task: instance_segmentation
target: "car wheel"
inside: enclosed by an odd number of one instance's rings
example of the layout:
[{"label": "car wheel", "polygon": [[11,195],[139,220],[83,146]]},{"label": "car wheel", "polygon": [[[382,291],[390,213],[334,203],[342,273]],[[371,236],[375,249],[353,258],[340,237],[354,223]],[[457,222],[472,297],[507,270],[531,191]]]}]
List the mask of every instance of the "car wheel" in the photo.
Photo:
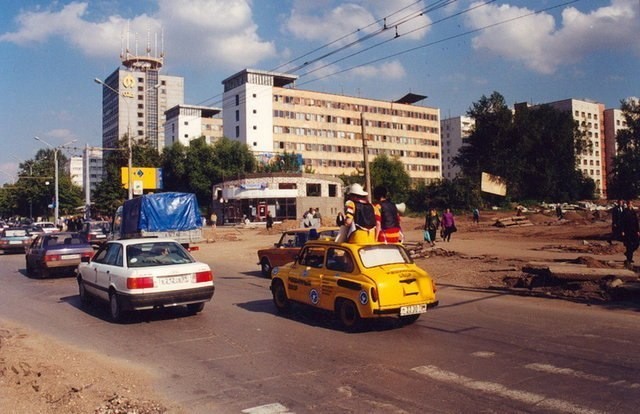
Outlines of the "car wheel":
[{"label": "car wheel", "polygon": [[198,303],[188,304],[187,307],[188,312],[192,314],[196,314],[200,312],[204,309],[205,303],[203,302]]},{"label": "car wheel", "polygon": [[115,322],[119,322],[123,316],[123,312],[120,297],[115,291],[111,291],[109,297],[109,306],[111,319]]},{"label": "car wheel", "polygon": [[336,307],[337,315],[339,320],[341,324],[346,330],[351,331],[357,329],[361,324],[361,319],[358,310],[356,306],[352,301],[343,299],[336,303]]},{"label": "car wheel", "polygon": [[271,277],[272,267],[268,259],[266,257],[261,259],[261,271],[263,276],[266,277]]},{"label": "car wheel", "polygon": [[291,304],[288,297],[282,281],[277,279],[273,284],[272,291],[273,297],[273,301],[279,313],[285,313],[290,310]]},{"label": "car wheel", "polygon": [[414,323],[419,319],[420,315],[421,314],[414,314],[416,315],[412,315],[402,316],[401,315],[400,320],[403,325],[409,325]]},{"label": "car wheel", "polygon": [[78,285],[80,301],[82,305],[86,305],[90,303],[90,297],[86,290],[86,288],[84,282],[81,278],[78,278]]}]

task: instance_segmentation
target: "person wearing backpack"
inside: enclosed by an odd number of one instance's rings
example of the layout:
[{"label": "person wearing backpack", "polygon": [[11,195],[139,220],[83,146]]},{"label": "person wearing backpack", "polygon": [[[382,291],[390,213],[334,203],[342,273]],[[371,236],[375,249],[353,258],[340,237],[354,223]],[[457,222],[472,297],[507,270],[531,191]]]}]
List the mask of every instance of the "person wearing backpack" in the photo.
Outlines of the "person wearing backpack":
[{"label": "person wearing backpack", "polygon": [[400,225],[400,215],[397,206],[388,197],[388,192],[386,187],[382,186],[378,186],[374,188],[373,193],[376,204],[373,206],[377,208],[378,217],[376,217],[379,225],[377,229],[378,236],[377,241],[387,243],[401,243],[403,238],[402,231]]},{"label": "person wearing backpack", "polygon": [[376,229],[377,225],[376,216],[380,217],[376,212],[374,207],[366,198],[368,194],[359,183],[351,184],[345,207],[345,226],[349,229],[347,235],[347,241],[351,243],[362,243],[375,242],[377,239]]}]

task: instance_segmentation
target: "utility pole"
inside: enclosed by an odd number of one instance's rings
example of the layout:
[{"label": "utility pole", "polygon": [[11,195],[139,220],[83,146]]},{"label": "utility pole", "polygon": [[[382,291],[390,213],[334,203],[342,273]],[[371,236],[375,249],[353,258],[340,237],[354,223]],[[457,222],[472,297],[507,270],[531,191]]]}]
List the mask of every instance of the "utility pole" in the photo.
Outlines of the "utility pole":
[{"label": "utility pole", "polygon": [[371,180],[369,168],[368,157],[368,145],[365,133],[365,124],[364,115],[362,111],[360,116],[361,124],[361,129],[363,152],[364,171],[365,177],[365,184],[368,195],[367,194],[367,199],[370,204],[372,201],[372,197]]}]

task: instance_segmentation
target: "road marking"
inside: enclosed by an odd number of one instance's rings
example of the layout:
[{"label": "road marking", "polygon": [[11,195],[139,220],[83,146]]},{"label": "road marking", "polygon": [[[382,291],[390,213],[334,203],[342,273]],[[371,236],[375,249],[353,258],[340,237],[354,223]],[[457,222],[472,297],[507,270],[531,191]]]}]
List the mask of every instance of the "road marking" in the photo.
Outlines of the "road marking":
[{"label": "road marking", "polygon": [[294,414],[289,411],[287,407],[279,403],[273,403],[271,404],[263,405],[250,408],[242,410],[241,412],[247,414]]},{"label": "road marking", "polygon": [[541,372],[563,375],[603,383],[613,386],[618,386],[630,389],[636,389],[640,388],[640,384],[636,383],[629,383],[625,380],[612,381],[610,378],[602,376],[587,373],[567,368],[556,367],[548,364],[533,363],[531,364],[525,365],[525,368]]},{"label": "road marking", "polygon": [[519,390],[510,389],[500,384],[491,382],[475,380],[449,371],[442,370],[435,366],[428,365],[412,368],[412,370],[435,380],[462,386],[470,389],[475,390],[531,405],[536,407],[562,412],[578,414],[598,414],[601,412],[585,407],[579,406],[567,401],[547,397],[543,395]]},{"label": "road marking", "polygon": [[479,351],[472,353],[472,357],[473,356],[481,358],[491,358],[495,356],[496,355],[494,352],[484,351]]}]

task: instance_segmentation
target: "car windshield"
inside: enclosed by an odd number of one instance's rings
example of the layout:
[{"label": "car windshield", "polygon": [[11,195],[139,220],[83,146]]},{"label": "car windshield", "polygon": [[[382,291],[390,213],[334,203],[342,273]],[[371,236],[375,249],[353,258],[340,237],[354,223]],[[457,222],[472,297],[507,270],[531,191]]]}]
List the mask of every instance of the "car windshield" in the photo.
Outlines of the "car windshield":
[{"label": "car windshield", "polygon": [[188,252],[179,244],[175,242],[146,242],[142,243],[134,244],[126,246],[127,259],[128,267],[145,267],[169,265],[191,263],[195,262]]},{"label": "car windshield", "polygon": [[376,245],[363,247],[359,250],[359,254],[364,267],[368,268],[378,266],[393,264],[404,264],[412,262],[404,249],[398,245],[388,244],[390,245]]}]

